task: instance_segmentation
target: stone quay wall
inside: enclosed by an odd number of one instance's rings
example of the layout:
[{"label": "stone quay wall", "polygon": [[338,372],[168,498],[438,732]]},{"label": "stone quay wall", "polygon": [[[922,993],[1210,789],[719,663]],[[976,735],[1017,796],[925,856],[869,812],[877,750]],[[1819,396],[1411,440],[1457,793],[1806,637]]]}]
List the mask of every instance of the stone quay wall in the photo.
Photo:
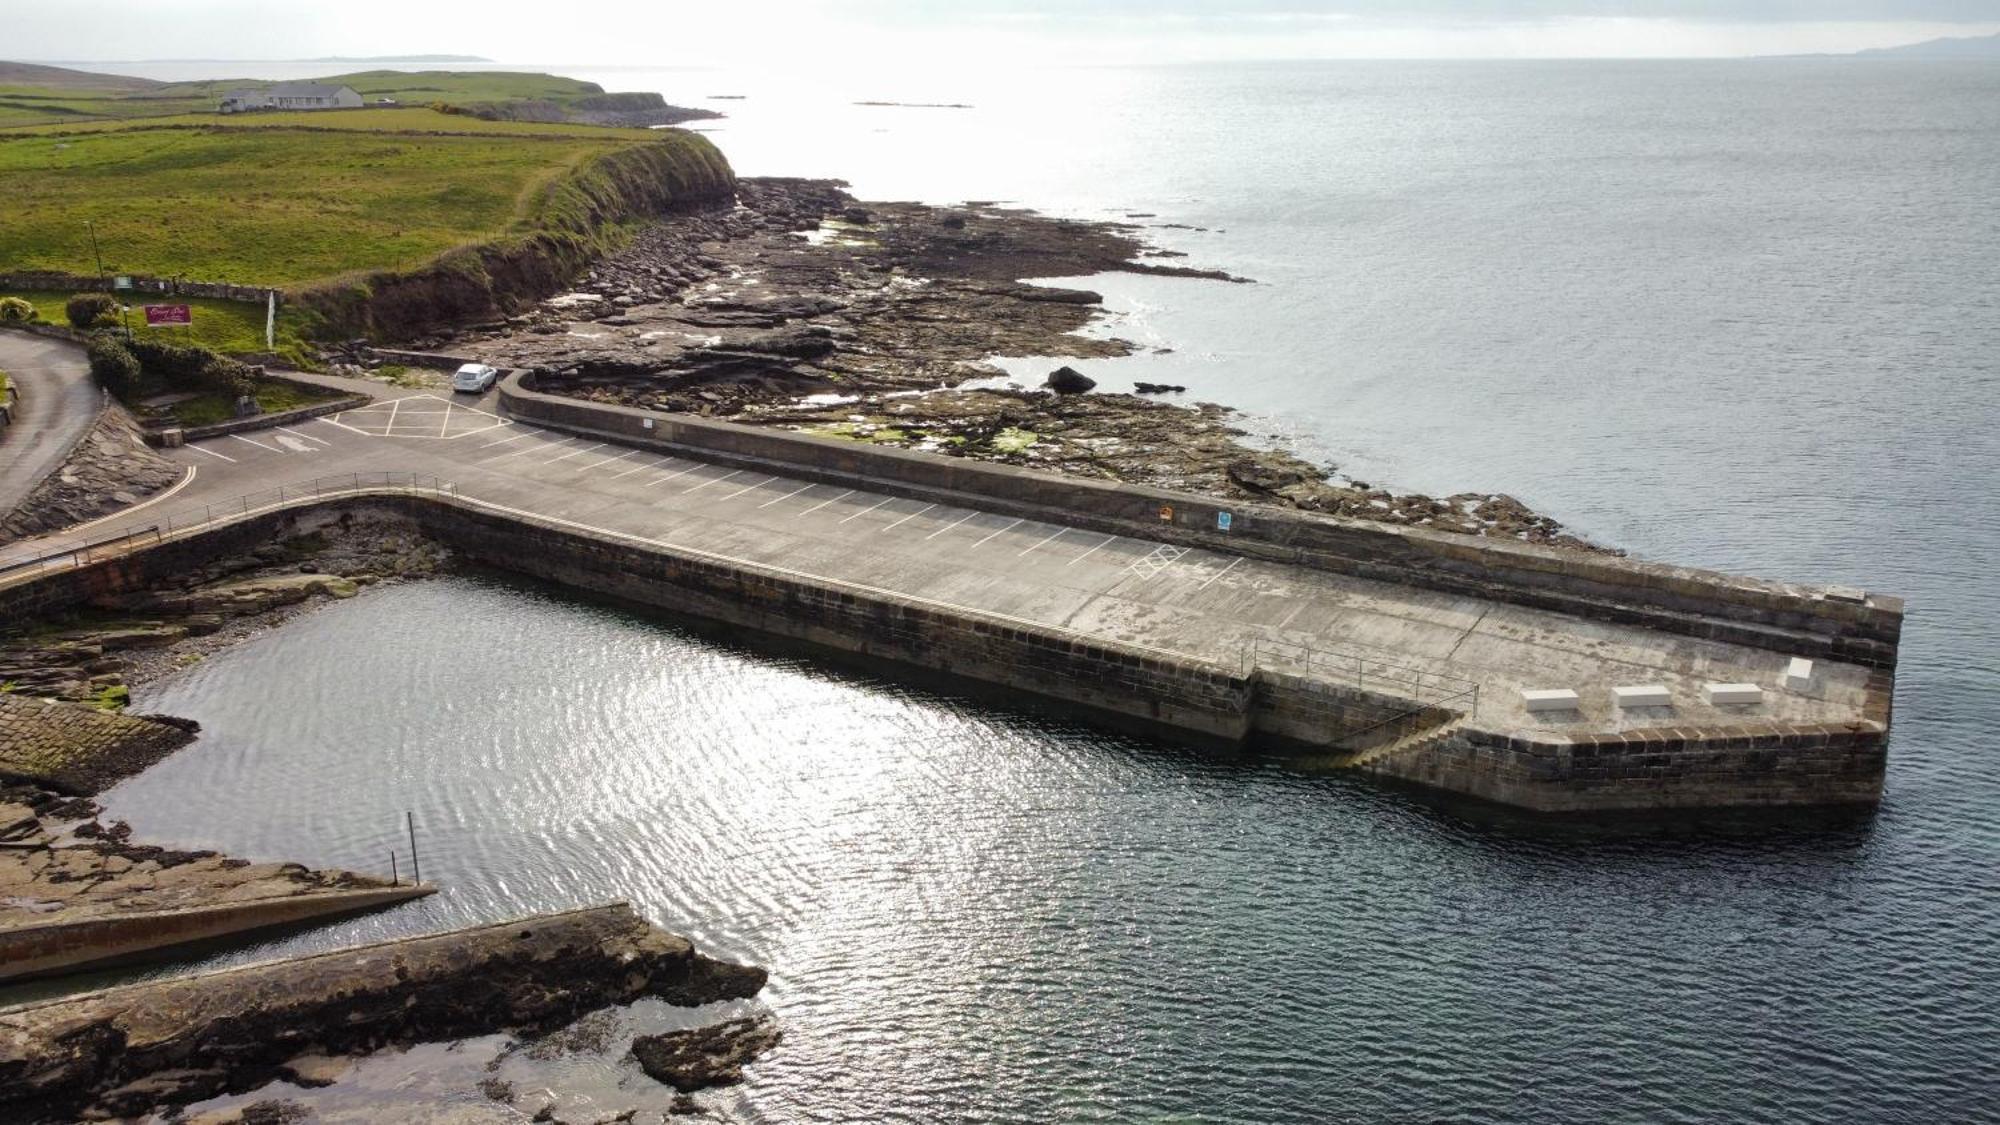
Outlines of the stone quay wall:
[{"label": "stone quay wall", "polygon": [[134,762],[151,764],[193,740],[190,731],[138,716],[107,712],[81,705],[0,693],[0,779],[31,782],[74,795],[93,794],[130,772]]},{"label": "stone quay wall", "polygon": [[[1257,505],[1239,505],[1202,496],[613,405],[546,394],[534,390],[532,373],[514,373],[501,383],[500,402],[511,417],[562,430],[726,464],[927,500],[969,503],[985,510],[1169,542],[1783,652],[1893,669],[1903,620],[1902,599],[1870,594],[1861,604],[1831,599],[1825,590],[1699,570]],[[1230,515],[1230,531],[1219,530],[1219,515]]]},{"label": "stone quay wall", "polygon": [[[1174,653],[1114,643],[1058,628],[726,558],[460,498],[405,495],[309,500],[153,543],[141,540],[127,552],[0,586],[0,628],[17,626],[109,594],[139,590],[172,575],[360,508],[395,510],[470,560],[580,590],[1058,702],[1108,722],[1198,744],[1238,746],[1261,741],[1336,750],[1364,749],[1459,720],[1458,709],[1330,683],[1279,669],[1226,667]],[[1863,803],[1879,799],[1892,673],[1877,672],[1867,718],[1852,724],[1807,726],[1753,721],[1732,728],[1668,729],[1596,736],[1513,738],[1464,726],[1365,763],[1373,773],[1494,802],[1547,812],[1662,808]]]},{"label": "stone quay wall", "polygon": [[[267,286],[252,286],[221,282],[207,282],[131,274],[132,292],[155,296],[189,296],[263,304],[274,290]],[[0,290],[68,291],[74,293],[110,290],[111,276],[89,276],[50,271],[19,271],[0,275]],[[284,304],[284,294],[279,290],[279,303]]]}]

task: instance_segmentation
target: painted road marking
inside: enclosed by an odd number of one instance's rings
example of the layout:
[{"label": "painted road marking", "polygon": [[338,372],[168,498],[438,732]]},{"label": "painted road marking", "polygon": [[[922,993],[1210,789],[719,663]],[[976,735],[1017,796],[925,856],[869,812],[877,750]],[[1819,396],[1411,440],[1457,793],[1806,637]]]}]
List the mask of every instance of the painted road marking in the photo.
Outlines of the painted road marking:
[{"label": "painted road marking", "polygon": [[332,417],[323,417],[315,419],[322,422],[362,436],[376,436],[368,431],[339,421],[338,418],[346,416],[344,411],[343,414]]},{"label": "painted road marking", "polygon": [[[491,464],[525,454],[538,451],[536,447],[525,447],[521,449],[487,458],[483,463]],[[578,439],[571,436],[540,447],[540,451],[556,448]]]},{"label": "painted road marking", "polygon": [[753,484],[730,494],[722,498],[725,501],[729,500],[776,480],[780,478],[774,475],[768,477],[764,480]]},{"label": "painted road marking", "polygon": [[1198,591],[1206,588],[1211,584],[1228,573],[1244,560],[1239,555],[1225,567],[1210,577],[1197,588]]},{"label": "painted road marking", "polygon": [[1156,576],[1188,553],[1189,549],[1160,545],[1147,555],[1133,561],[1127,568],[1149,578]]},{"label": "painted road marking", "polygon": [[660,478],[650,483],[647,487],[655,487],[668,481],[676,479],[704,466],[700,463],[694,463],[687,468]]},{"label": "painted road marking", "polygon": [[886,497],[870,507],[842,519],[837,523],[842,524],[851,521],[869,513],[891,502],[892,497]]},{"label": "painted road marking", "polygon": [[799,514],[802,516],[815,512],[829,505],[847,497],[853,495],[854,490],[850,489],[830,499],[821,502]]},{"label": "painted road marking", "polygon": [[606,465],[620,461],[636,455],[642,451],[634,449],[614,457],[583,467],[585,471],[593,471]]},{"label": "painted road marking", "polygon": [[1070,560],[1064,565],[1072,566],[1093,554],[1104,547],[1116,541],[1118,537],[1114,535],[1109,535],[1101,542],[1082,554]]},{"label": "painted road marking", "polygon": [[527,431],[512,437],[498,440],[479,447],[482,450],[512,443],[535,435],[540,431]]},{"label": "painted road marking", "polygon": [[673,462],[674,458],[661,456],[653,465],[638,465],[611,476],[608,480],[618,480],[626,476],[651,469],[657,469]]},{"label": "painted road marking", "polygon": [[296,453],[313,454],[320,451],[319,447],[310,444],[301,438],[284,434],[274,435],[276,441],[288,451]]},{"label": "painted road marking", "polygon": [[1019,552],[1017,557],[1023,556],[1059,538],[1069,530],[1068,528],[1059,528],[1055,533]]},{"label": "painted road marking", "polygon": [[796,496],[806,491],[816,485],[809,483],[800,488],[784,495],[759,505],[758,509],[766,508],[776,504],[782,501]]},{"label": "painted road marking", "polygon": [[695,491],[726,481],[741,474],[744,470],[734,470],[724,476],[710,479],[683,491],[681,495],[688,495]]},{"label": "painted road marking", "polygon": [[992,539],[1003,533],[1024,522],[1026,520],[1017,518],[1010,523],[995,531],[980,540],[973,545],[976,547],[981,546]]},{"label": "painted road marking", "polygon": [[265,450],[276,453],[282,453],[286,451],[274,446],[269,445],[238,435],[233,434],[229,436],[236,440],[244,442]]},{"label": "painted road marking", "polygon": [[231,463],[235,463],[237,459],[227,456],[206,448],[200,445],[189,445],[185,447]]},{"label": "painted road marking", "polygon": [[884,528],[884,532],[889,531],[914,518],[936,507],[936,504],[928,504],[923,508],[909,514]]},{"label": "painted road marking", "polygon": [[282,432],[304,440],[315,442],[327,446],[331,446],[331,443],[315,436],[302,433],[283,426],[279,426],[274,428]]},{"label": "painted road marking", "polygon": [[607,443],[600,442],[592,445],[581,447],[542,463],[544,465],[553,464],[590,451],[604,447]]},{"label": "painted road marking", "polygon": [[979,512],[970,512],[948,525],[926,536],[927,541],[942,535],[975,517]]}]

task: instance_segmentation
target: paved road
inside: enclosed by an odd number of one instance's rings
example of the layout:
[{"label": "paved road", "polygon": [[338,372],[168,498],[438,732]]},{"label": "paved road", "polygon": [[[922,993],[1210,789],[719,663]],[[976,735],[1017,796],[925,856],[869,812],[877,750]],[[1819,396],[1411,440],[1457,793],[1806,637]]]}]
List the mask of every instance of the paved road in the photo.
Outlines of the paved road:
[{"label": "paved road", "polygon": [[[437,475],[476,501],[655,543],[1075,630],[1088,635],[1239,666],[1255,642],[1274,640],[1362,656],[1366,676],[1393,676],[1392,664],[1480,683],[1479,722],[1488,728],[1556,731],[1658,725],[1658,718],[1626,718],[1598,704],[1570,721],[1526,714],[1516,694],[1523,687],[1570,687],[1607,700],[1611,684],[1666,684],[1676,696],[1676,720],[1691,724],[1741,721],[1699,703],[1700,684],[1711,679],[1775,684],[1787,659],[1781,654],[1149,541],[662,455],[511,422],[494,414],[490,399],[370,386],[384,401],[326,419],[208,441],[169,452],[198,473],[173,497],[90,528],[96,536],[230,503],[251,492],[317,478],[388,470]],[[1772,692],[1762,717],[1831,722],[1858,716],[1866,670],[1820,662],[1825,690],[1815,699]],[[0,552],[0,562],[19,551],[48,549],[45,541]],[[1330,679],[1346,675],[1337,661],[1318,670]]]},{"label": "paved road", "polygon": [[15,424],[0,432],[0,516],[12,511],[42,479],[62,462],[71,448],[90,429],[100,407],[100,395],[91,378],[81,349],[63,342],[17,332],[0,332],[0,370],[7,371],[20,389],[20,407]]}]

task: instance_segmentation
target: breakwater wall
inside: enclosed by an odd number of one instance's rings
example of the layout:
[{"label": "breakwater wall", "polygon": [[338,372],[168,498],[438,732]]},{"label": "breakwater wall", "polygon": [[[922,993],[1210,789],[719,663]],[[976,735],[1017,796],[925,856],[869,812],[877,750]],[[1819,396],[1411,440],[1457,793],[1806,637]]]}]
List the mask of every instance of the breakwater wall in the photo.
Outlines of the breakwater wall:
[{"label": "breakwater wall", "polygon": [[1239,746],[1262,741],[1321,750],[1359,751],[1407,740],[1409,750],[1366,760],[1371,773],[1537,811],[1597,811],[1673,807],[1867,803],[1879,798],[1886,748],[1891,672],[1879,671],[1868,717],[1854,723],[1811,726],[1747,720],[1738,726],[1589,735],[1512,734],[1480,729],[1459,707],[1342,685],[1281,667],[1231,667],[1173,652],[1113,642],[1060,628],[723,557],[454,496],[381,495],[294,503],[0,588],[0,629],[112,594],[129,592],[287,533],[305,531],[358,505],[395,510],[469,560],[571,588],[1058,702],[1114,724],[1202,744]]},{"label": "breakwater wall", "polygon": [[740,467],[754,467],[807,479],[1214,550],[1719,641],[1882,668],[1894,668],[1904,609],[1900,598],[1799,585],[1266,506],[1240,505],[1202,496],[679,415],[579,400],[537,391],[533,374],[522,372],[503,380],[499,401],[509,416],[552,428]]}]

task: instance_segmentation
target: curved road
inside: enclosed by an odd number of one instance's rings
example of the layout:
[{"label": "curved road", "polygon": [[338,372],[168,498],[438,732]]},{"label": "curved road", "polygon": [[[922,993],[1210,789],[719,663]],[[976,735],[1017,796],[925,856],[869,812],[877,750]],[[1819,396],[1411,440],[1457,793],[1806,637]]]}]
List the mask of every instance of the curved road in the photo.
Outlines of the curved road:
[{"label": "curved road", "polygon": [[0,368],[9,374],[19,390],[19,409],[14,424],[0,432],[0,517],[13,511],[35,486],[64,460],[71,448],[93,426],[102,400],[92,380],[81,348],[62,341],[16,332],[0,332]]}]

